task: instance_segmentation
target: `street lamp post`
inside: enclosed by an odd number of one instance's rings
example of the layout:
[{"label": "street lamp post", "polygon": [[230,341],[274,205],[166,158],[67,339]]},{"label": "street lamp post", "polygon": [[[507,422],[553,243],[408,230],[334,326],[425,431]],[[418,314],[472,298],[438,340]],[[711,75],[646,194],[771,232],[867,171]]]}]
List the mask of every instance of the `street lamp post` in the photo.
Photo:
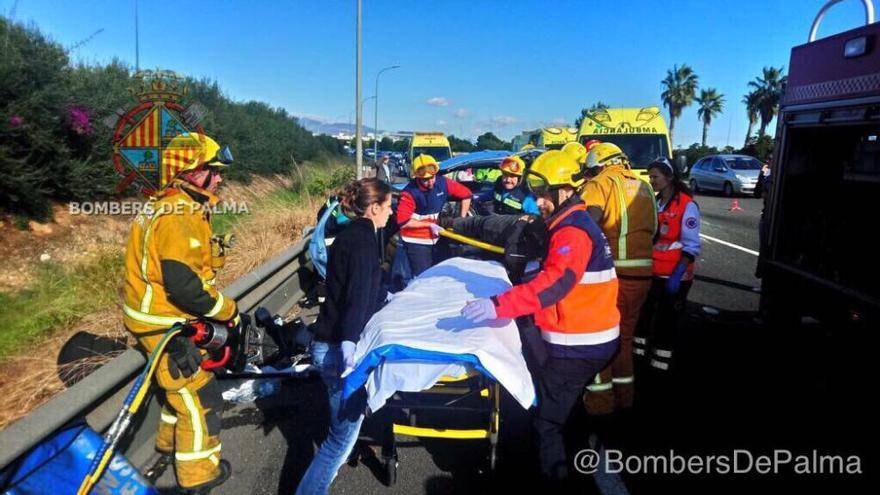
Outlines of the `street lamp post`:
[{"label": "street lamp post", "polygon": [[363,145],[361,140],[362,136],[361,81],[361,67],[362,63],[361,50],[362,12],[362,0],[357,0],[356,35],[356,177],[359,179],[363,178]]},{"label": "street lamp post", "polygon": [[374,159],[378,161],[378,139],[377,141],[378,133],[378,91],[379,77],[384,71],[396,69],[400,67],[400,65],[393,65],[382,69],[378,72],[376,78],[374,110]]},{"label": "street lamp post", "polygon": [[[361,100],[360,106],[360,110],[363,115],[364,111],[363,113],[363,107],[366,102],[376,99],[376,95],[373,95],[368,97]],[[374,139],[375,137],[375,132],[374,134]]]}]

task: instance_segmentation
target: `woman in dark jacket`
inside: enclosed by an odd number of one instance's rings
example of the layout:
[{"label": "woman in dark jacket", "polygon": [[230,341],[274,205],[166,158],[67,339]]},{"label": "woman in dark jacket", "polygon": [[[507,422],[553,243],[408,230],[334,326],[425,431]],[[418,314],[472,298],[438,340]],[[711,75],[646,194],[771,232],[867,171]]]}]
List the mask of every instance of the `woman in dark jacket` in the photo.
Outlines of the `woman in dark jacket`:
[{"label": "woman in dark jacket", "polygon": [[327,267],[327,295],[315,325],[315,341],[312,345],[313,364],[318,369],[327,388],[330,413],[330,430],[299,485],[296,494],[326,493],[338,470],[346,460],[355,445],[365,409],[365,394],[359,392],[343,402],[342,395],[343,382],[340,376],[346,369],[352,368],[355,348],[365,324],[380,307],[385,298],[381,282],[382,278],[380,252],[377,231],[384,228],[391,214],[391,190],[389,185],[374,178],[367,178],[350,183],[341,194],[341,203],[344,213],[353,219],[343,231],[339,233],[329,251]]}]

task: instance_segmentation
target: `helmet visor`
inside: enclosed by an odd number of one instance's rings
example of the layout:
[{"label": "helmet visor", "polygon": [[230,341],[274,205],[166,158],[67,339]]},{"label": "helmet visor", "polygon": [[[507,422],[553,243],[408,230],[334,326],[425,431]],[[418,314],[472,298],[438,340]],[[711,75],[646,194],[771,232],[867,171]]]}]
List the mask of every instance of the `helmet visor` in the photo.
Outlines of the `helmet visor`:
[{"label": "helmet visor", "polygon": [[501,171],[507,174],[518,176],[521,176],[523,173],[523,167],[519,161],[510,158],[506,158],[501,162],[500,169]]},{"label": "helmet visor", "polygon": [[210,160],[206,163],[210,166],[227,166],[233,163],[234,158],[230,149],[228,146],[224,145],[218,150],[216,155]]},{"label": "helmet visor", "polygon": [[418,178],[429,178],[435,176],[439,170],[439,166],[435,163],[430,163],[420,166],[415,169],[414,176]]},{"label": "helmet visor", "polygon": [[548,195],[552,187],[549,180],[547,178],[540,174],[531,170],[526,170],[526,183],[529,190],[531,192],[537,197],[542,197]]}]

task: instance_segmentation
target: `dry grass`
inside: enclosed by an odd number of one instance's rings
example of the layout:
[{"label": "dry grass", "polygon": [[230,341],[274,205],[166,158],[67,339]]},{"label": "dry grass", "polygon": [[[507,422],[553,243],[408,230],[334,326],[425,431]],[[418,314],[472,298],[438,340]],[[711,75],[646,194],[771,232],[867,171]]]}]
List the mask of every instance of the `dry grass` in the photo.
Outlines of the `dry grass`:
[{"label": "dry grass", "polygon": [[[41,264],[40,257],[47,254],[52,261],[68,265],[86,262],[98,252],[109,249],[120,249],[124,244],[131,220],[130,216],[72,215],[66,205],[53,205],[53,221],[45,224],[31,223],[32,231],[20,231],[0,219],[0,292],[8,293],[25,288],[33,281]],[[136,200],[125,200],[130,203]]]},{"label": "dry grass", "polygon": [[52,337],[41,342],[28,353],[23,353],[5,361],[0,366],[0,397],[4,397],[4,406],[0,411],[0,429],[11,423],[47,401],[67,388],[60,377],[77,372],[79,368],[108,361],[117,355],[100,356],[61,367],[57,365],[56,356],[73,333],[84,331],[97,335],[117,339],[128,339],[128,334],[122,326],[119,309],[112,306],[86,316],[75,327],[55,333]]},{"label": "dry grass", "polygon": [[[234,219],[229,225],[237,238],[237,245],[228,257],[226,266],[218,275],[218,284],[222,287],[253,269],[299,239],[304,226],[314,224],[316,211],[325,198],[314,195],[298,198],[288,190],[292,183],[288,178],[279,176],[271,178],[255,178],[251,184],[245,185],[232,183],[226,186],[223,196],[227,201],[247,204],[252,213]],[[74,332],[83,331],[112,338],[125,338],[132,342],[121,322],[120,310],[117,303],[86,316],[70,327],[53,332],[49,338],[30,347],[29,351],[3,360],[0,364],[0,396],[4,397],[4,406],[0,412],[0,430],[64,390],[65,386],[59,375],[78,372],[77,367],[89,367],[97,362],[108,361],[115,356],[100,356],[59,369],[55,359],[60,350]],[[103,244],[123,245],[128,230],[114,225],[110,233],[101,237]],[[88,233],[78,232],[65,237],[66,241],[87,243],[91,237]],[[69,248],[75,252],[81,249],[74,245]]]}]

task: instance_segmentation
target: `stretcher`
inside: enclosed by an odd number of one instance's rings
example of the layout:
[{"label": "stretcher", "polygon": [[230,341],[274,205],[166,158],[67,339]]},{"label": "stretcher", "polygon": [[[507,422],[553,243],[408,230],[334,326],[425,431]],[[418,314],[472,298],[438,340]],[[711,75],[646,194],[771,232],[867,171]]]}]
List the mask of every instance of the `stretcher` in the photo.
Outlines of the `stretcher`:
[{"label": "stretcher", "polygon": [[[497,459],[497,445],[500,421],[500,387],[504,387],[525,410],[535,401],[535,391],[522,352],[522,345],[515,322],[505,319],[475,324],[461,316],[460,311],[467,301],[504,292],[511,286],[505,270],[498,262],[453,258],[427,270],[371,318],[361,335],[354,355],[355,367],[345,378],[343,397],[349,397],[362,387],[366,388],[368,409],[382,422],[385,430],[382,440],[387,482],[396,482],[397,466],[396,435],[488,442],[486,469],[491,472]],[[462,420],[463,425],[454,424],[447,420]]]},{"label": "stretcher", "polygon": [[[385,403],[385,420],[382,444],[382,460],[388,487],[396,483],[398,466],[397,435],[422,438],[435,438],[457,440],[486,440],[488,449],[485,459],[484,472],[494,473],[498,458],[497,449],[501,419],[500,408],[500,387],[496,381],[477,371],[471,370],[459,376],[444,376],[430,389],[420,392],[398,392]],[[423,415],[430,417],[432,412],[441,412],[447,417],[467,416],[473,420],[473,428],[450,428],[438,423],[437,418],[423,419]]]}]

